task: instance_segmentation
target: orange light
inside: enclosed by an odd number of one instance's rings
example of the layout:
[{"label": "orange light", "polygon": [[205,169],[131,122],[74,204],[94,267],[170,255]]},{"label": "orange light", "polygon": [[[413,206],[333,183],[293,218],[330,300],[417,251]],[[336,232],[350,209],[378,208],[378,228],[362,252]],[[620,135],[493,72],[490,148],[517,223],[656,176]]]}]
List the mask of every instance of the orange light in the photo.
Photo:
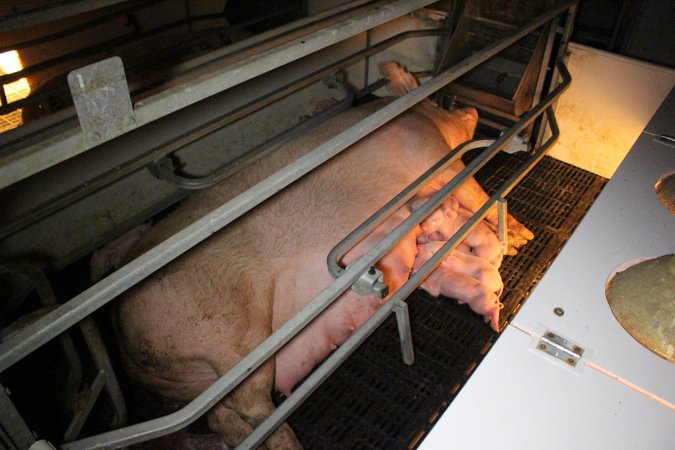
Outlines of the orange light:
[{"label": "orange light", "polygon": [[[3,85],[8,104],[27,97],[30,92],[30,87],[26,78],[22,78],[14,82]],[[24,69],[18,53],[15,49],[4,53],[0,53],[0,75],[10,74]],[[23,123],[20,109],[4,115],[0,115],[0,133],[4,132],[17,127]]]}]

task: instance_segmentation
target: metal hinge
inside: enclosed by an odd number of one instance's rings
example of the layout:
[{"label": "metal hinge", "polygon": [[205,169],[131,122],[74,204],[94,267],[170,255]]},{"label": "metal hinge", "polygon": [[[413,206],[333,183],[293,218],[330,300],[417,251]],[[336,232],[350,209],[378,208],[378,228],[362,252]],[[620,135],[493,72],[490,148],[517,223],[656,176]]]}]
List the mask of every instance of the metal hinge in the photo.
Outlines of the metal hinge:
[{"label": "metal hinge", "polygon": [[576,368],[577,364],[582,358],[586,349],[552,332],[547,330],[541,337],[536,345],[536,349],[564,362],[568,365]]}]

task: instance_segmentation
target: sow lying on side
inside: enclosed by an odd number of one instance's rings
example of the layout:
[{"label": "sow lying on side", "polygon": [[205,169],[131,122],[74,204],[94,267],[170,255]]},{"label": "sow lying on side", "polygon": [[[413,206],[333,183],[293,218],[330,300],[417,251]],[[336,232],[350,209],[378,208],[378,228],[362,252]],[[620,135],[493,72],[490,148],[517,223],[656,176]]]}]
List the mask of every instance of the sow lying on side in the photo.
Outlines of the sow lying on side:
[{"label": "sow lying on side", "polygon": [[[426,101],[414,110],[406,112],[253,210],[130,290],[116,306],[115,325],[124,363],[130,375],[164,397],[180,400],[191,400],[227,371],[333,281],[326,268],[326,255],[335,244],[459,143],[472,138],[478,118],[474,108],[445,111]],[[234,447],[274,410],[270,392],[275,388],[286,394],[319,362],[344,341],[381,306],[385,299],[362,297],[350,290],[235,390],[208,412],[208,425]],[[193,194],[175,212],[152,228],[143,238],[135,257],[272,173],[382,107],[386,99],[349,110],[213,188]],[[497,330],[502,284],[497,269],[501,259],[499,242],[487,224],[481,224],[422,285],[433,294],[446,294],[468,304]],[[465,221],[468,214],[479,208],[488,197],[473,179],[423,223],[417,227],[376,264],[393,294],[437,246]],[[344,257],[343,265],[360,255],[408,215],[424,197],[429,197],[463,167],[460,161],[437,177],[412,200]],[[265,442],[269,448],[302,448],[286,423]],[[520,245],[533,235],[511,217],[511,244]],[[496,210],[486,219],[496,224]]]}]

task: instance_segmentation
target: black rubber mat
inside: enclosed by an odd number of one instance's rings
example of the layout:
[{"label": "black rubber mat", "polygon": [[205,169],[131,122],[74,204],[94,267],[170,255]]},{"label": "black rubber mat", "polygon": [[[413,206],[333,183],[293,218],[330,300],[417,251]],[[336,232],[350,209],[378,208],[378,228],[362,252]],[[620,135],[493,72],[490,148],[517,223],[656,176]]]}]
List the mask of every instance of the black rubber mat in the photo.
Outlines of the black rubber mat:
[{"label": "black rubber mat", "polygon": [[[306,449],[402,449],[417,447],[441,413],[445,410],[495,341],[498,335],[465,305],[460,306],[452,299],[431,297],[420,290],[408,299],[416,363],[407,367],[402,361],[396,322],[392,315],[288,420]],[[546,156],[508,197],[508,210],[535,233],[535,238],[512,257],[506,257],[500,270],[505,286],[501,301],[506,305],[501,316],[502,325],[513,317],[560,250],[608,180]],[[482,169],[476,178],[488,191],[496,187],[517,169],[528,156],[524,154],[500,154]]]}]

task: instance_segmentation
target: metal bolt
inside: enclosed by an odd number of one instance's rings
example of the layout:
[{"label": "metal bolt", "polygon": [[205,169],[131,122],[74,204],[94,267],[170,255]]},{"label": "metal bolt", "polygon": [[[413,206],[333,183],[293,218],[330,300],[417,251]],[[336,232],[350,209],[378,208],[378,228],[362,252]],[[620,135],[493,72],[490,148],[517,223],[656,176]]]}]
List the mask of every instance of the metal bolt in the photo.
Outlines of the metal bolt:
[{"label": "metal bolt", "polygon": [[101,135],[97,132],[93,131],[95,132],[91,132],[90,135],[91,139],[96,141],[100,139],[101,137]]},{"label": "metal bolt", "polygon": [[567,358],[567,360],[566,360],[568,364],[573,365],[575,364],[575,360],[572,358]]},{"label": "metal bolt", "polygon": [[580,347],[576,346],[573,349],[573,350],[575,353],[579,353],[583,350]]},{"label": "metal bolt", "polygon": [[553,333],[549,332],[547,334],[546,332],[546,337],[550,339],[552,339],[556,336]]},{"label": "metal bolt", "polygon": [[370,275],[374,275],[376,272],[375,273],[375,268],[371,266],[368,271],[369,276]]},{"label": "metal bolt", "polygon": [[558,316],[562,316],[564,315],[564,311],[563,308],[559,307],[557,307],[553,309],[554,314]]},{"label": "metal bolt", "polygon": [[385,298],[389,293],[389,286],[384,283],[377,281],[374,285],[374,294],[380,298]]},{"label": "metal bolt", "polygon": [[545,344],[539,344],[538,348],[541,350],[545,350],[547,348]]}]

